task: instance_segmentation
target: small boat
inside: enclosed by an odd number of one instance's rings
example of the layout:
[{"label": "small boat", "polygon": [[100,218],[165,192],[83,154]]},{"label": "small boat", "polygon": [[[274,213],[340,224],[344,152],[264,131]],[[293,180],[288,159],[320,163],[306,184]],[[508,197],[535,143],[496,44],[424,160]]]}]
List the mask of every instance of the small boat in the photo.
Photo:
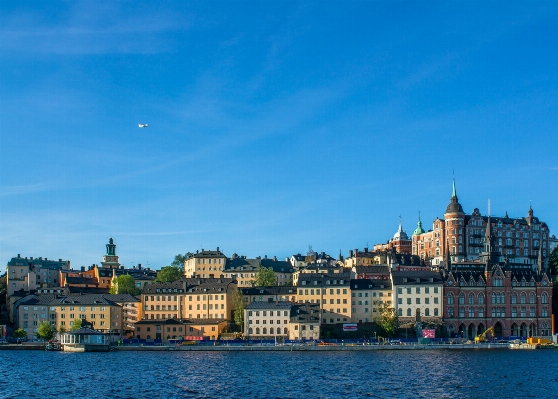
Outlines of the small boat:
[{"label": "small boat", "polygon": [[61,344],[58,342],[50,342],[46,345],[45,350],[48,351],[61,351],[62,349]]}]

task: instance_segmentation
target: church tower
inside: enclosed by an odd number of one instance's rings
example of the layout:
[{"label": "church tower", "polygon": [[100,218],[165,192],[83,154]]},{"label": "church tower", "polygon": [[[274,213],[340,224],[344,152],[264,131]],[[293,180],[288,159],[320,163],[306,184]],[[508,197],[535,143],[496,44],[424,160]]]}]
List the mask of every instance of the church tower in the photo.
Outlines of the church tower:
[{"label": "church tower", "polygon": [[444,215],[446,239],[449,244],[446,248],[450,255],[452,261],[457,261],[464,260],[466,256],[465,235],[465,214],[456,194],[456,190],[455,179],[453,179],[452,186],[452,195],[448,206]]},{"label": "church tower", "polygon": [[106,253],[103,257],[103,261],[101,263],[102,267],[105,268],[118,268],[120,265],[118,261],[118,257],[116,254],[116,245],[115,245],[112,237],[111,237],[108,244],[106,244]]}]

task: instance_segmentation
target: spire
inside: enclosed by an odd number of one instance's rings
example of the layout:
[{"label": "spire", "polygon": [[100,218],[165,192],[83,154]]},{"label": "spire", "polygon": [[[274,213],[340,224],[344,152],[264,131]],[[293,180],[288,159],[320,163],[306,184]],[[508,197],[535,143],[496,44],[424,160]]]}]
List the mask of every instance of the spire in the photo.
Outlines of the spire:
[{"label": "spire", "polygon": [[424,228],[423,230],[422,225],[420,217],[420,212],[419,210],[419,215],[417,225],[417,227],[413,234],[414,235],[419,235],[425,233]]},{"label": "spire", "polygon": [[402,230],[402,222],[401,215],[399,215],[399,219],[400,219],[398,232],[401,232]]},{"label": "spire", "polygon": [[452,181],[452,197],[457,197],[456,192],[455,179],[453,176]]}]

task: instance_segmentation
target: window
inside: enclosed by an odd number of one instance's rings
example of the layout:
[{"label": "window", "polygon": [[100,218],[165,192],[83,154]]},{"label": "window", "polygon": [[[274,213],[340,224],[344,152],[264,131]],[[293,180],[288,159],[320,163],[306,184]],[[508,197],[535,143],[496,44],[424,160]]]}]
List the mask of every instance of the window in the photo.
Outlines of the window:
[{"label": "window", "polygon": [[460,305],[465,303],[465,298],[463,293],[460,293],[459,298],[459,303]]},{"label": "window", "polygon": [[474,297],[473,293],[470,293],[468,297],[468,304],[474,304]]},{"label": "window", "polygon": [[520,299],[520,303],[523,304],[527,303],[526,302],[526,298],[525,293],[521,293]]},{"label": "window", "polygon": [[541,303],[543,304],[547,304],[548,302],[548,296],[546,292],[543,292],[542,296],[541,294]]},{"label": "window", "polygon": [[452,305],[454,304],[454,300],[453,293],[450,292],[448,295],[448,305]]},{"label": "window", "polygon": [[469,316],[470,318],[474,318],[474,309],[475,308],[471,307],[469,309]]},{"label": "window", "polygon": [[529,302],[530,304],[534,304],[535,302],[535,294],[531,292],[529,296]]},{"label": "window", "polygon": [[478,311],[478,317],[484,317],[484,308],[479,308]]}]

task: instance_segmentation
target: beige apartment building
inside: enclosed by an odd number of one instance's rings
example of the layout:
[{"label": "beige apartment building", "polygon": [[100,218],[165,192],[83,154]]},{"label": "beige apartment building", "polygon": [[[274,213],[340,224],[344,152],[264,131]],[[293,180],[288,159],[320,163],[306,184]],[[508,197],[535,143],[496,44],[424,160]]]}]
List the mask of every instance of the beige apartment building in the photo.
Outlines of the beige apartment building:
[{"label": "beige apartment building", "polygon": [[352,320],[351,310],[350,273],[345,273],[341,274],[300,274],[297,288],[298,292],[297,297],[298,302],[303,303],[307,302],[319,304],[322,314],[321,320],[323,324],[327,324],[346,323]]},{"label": "beige apartment building", "polygon": [[379,315],[378,310],[384,303],[393,308],[392,293],[392,285],[390,280],[354,279],[350,281],[351,289],[351,311],[353,323],[364,323],[371,322]]},{"label": "beige apartment building", "polygon": [[443,314],[443,282],[441,274],[437,272],[427,271],[392,271],[393,294],[392,295],[395,307],[401,322],[413,321],[417,312],[425,319],[441,319]]},{"label": "beige apartment building", "polygon": [[12,258],[8,263],[6,267],[7,289],[7,297],[11,296],[16,292],[21,291],[26,292],[40,288],[55,287],[60,287],[59,270],[70,270],[70,261],[56,260],[50,260],[47,258],[33,258],[21,257],[20,253],[16,257]]},{"label": "beige apartment building", "polygon": [[174,319],[216,319],[227,320],[232,318],[232,294],[237,286],[235,280],[223,278],[183,278],[175,282],[162,284],[158,283],[145,285],[142,292],[143,319],[155,320]]},{"label": "beige apartment building", "polygon": [[29,295],[16,303],[17,325],[27,331],[27,339],[34,339],[39,325],[42,321],[48,321],[59,331],[70,330],[76,320],[86,321],[92,324],[94,329],[120,336],[125,336],[125,326],[123,306],[117,300],[130,304],[140,302],[130,295],[91,294],[85,295],[71,295],[41,294],[39,295]]},{"label": "beige apartment building", "polygon": [[245,307],[245,323],[244,334],[247,339],[273,339],[278,338],[282,340],[288,337],[288,326],[291,314],[291,309],[293,305],[289,302],[257,301],[253,301]]},{"label": "beige apartment building", "polygon": [[227,324],[227,320],[219,319],[181,319],[149,320],[145,319],[136,323],[136,338],[151,341],[157,340],[166,341],[173,339],[190,341],[207,339],[214,340],[218,339]]},{"label": "beige apartment building", "polygon": [[202,249],[202,252],[197,251],[191,257],[184,261],[184,273],[185,277],[190,278],[196,277],[199,278],[217,278],[223,275],[227,257],[217,248],[215,251]]},{"label": "beige apartment building", "polygon": [[289,302],[293,303],[297,301],[297,287],[289,286],[274,286],[270,287],[259,287],[243,288],[239,287],[244,297],[244,302],[248,304],[255,301],[264,302]]},{"label": "beige apartment building", "polygon": [[305,303],[296,303],[291,309],[291,315],[288,327],[289,335],[289,339],[294,340],[318,340],[320,337],[320,327],[321,323],[320,316],[320,308],[319,304]]}]

